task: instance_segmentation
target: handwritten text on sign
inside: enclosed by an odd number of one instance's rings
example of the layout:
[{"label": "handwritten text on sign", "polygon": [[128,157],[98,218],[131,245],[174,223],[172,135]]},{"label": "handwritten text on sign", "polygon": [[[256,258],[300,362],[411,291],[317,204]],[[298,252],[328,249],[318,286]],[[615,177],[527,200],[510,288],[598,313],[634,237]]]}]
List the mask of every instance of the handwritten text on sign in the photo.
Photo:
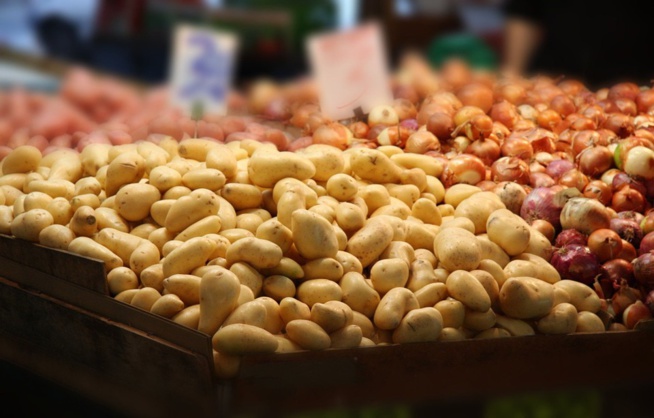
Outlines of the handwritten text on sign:
[{"label": "handwritten text on sign", "polygon": [[227,110],[227,96],[230,88],[233,70],[234,56],[238,41],[234,35],[214,30],[183,25],[176,28],[175,33],[171,80],[171,97],[173,104],[183,109],[186,113],[191,115],[204,112],[211,113],[225,114]]},{"label": "handwritten text on sign", "polygon": [[389,104],[392,100],[392,93],[390,88],[386,56],[381,31],[377,24],[371,23],[352,30],[313,37],[309,39],[307,46],[313,72],[320,90],[320,103],[323,113],[336,120],[354,117],[354,109],[360,107],[364,113],[368,113],[373,106],[381,104]]}]

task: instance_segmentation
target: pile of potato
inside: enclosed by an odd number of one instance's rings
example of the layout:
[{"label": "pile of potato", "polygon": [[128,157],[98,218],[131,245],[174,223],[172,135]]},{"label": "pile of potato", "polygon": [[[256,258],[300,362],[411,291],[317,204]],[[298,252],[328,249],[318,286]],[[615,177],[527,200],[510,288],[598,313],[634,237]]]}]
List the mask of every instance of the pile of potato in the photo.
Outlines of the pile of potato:
[{"label": "pile of potato", "polygon": [[561,278],[548,261],[553,249],[549,240],[506,206],[507,194],[485,191],[473,185],[459,184],[445,189],[439,178],[443,170],[441,162],[429,156],[405,152],[397,146],[342,149],[317,143],[294,153],[279,151],[274,145],[246,139],[225,144],[195,137],[179,141],[168,137],[157,144],[147,141],[123,145],[89,144],[81,153],[67,148],[44,155],[34,146],[19,146],[0,162],[0,233],[102,260],[105,264],[109,291],[115,298],[212,336],[217,376],[225,378],[236,375],[241,357],[248,354],[363,347],[388,344],[582,332],[603,332],[607,328],[598,315],[602,308],[600,299],[590,286]]}]

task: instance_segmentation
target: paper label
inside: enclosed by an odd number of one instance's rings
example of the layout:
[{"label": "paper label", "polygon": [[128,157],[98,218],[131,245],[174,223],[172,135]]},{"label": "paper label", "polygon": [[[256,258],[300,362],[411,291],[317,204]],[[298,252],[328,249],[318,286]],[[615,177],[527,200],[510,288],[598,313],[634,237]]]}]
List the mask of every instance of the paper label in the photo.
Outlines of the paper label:
[{"label": "paper label", "polygon": [[336,120],[349,118],[355,115],[354,110],[360,107],[363,113],[368,113],[372,107],[382,104],[390,104],[393,99],[389,81],[388,65],[383,38],[379,24],[369,23],[354,29],[346,31],[314,36],[308,39],[307,46],[312,70],[320,92],[320,104],[322,112],[331,118]]},{"label": "paper label", "polygon": [[237,37],[233,34],[195,26],[181,25],[175,28],[170,83],[172,105],[179,107],[194,119],[199,119],[203,113],[227,114],[227,96],[231,87],[235,53],[238,42]]}]

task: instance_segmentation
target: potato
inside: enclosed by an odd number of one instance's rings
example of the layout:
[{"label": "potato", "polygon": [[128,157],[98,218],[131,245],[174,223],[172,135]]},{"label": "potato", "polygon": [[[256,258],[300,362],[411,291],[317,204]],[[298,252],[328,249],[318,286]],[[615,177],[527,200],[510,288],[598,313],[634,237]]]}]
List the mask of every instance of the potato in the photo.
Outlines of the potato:
[{"label": "potato", "polygon": [[426,155],[414,153],[398,153],[391,156],[390,159],[399,166],[406,169],[419,169],[430,176],[438,177],[442,174],[443,166],[441,162]]},{"label": "potato", "polygon": [[390,195],[387,189],[383,185],[379,184],[370,184],[360,188],[357,195],[362,198],[365,202],[368,208],[370,213],[374,212],[378,209],[391,203],[390,199]]},{"label": "potato", "polygon": [[481,247],[482,255],[482,260],[490,260],[494,261],[498,264],[503,268],[511,261],[510,257],[506,253],[499,245],[489,239],[487,234],[480,234],[476,236],[476,237]]},{"label": "potato", "polygon": [[504,329],[508,331],[511,335],[515,336],[519,336],[534,335],[535,331],[530,324],[524,321],[517,319],[510,318],[504,315],[496,314],[496,326]]},{"label": "potato", "polygon": [[432,307],[423,307],[408,312],[401,321],[398,327],[393,332],[392,338],[394,343],[408,343],[419,342],[436,341],[440,335],[443,328],[443,319],[439,311]]},{"label": "potato", "polygon": [[[74,184],[66,180],[61,179],[57,180],[35,180],[30,182],[25,188],[25,192],[29,193],[30,192],[39,191],[47,194],[53,198],[62,197],[68,200],[72,199],[74,195]],[[5,185],[5,195],[7,195],[8,190]]]},{"label": "potato", "polygon": [[576,331],[577,325],[577,309],[572,305],[568,303],[562,303],[553,307],[550,313],[536,321],[536,326],[539,332],[545,334],[570,334]]},{"label": "potato", "polygon": [[145,287],[138,290],[134,295],[130,302],[131,305],[149,312],[156,301],[161,298],[161,294],[153,288]]},{"label": "potato", "polygon": [[129,264],[130,258],[133,252],[143,243],[143,239],[134,235],[111,228],[106,228],[101,230],[94,236],[94,240],[119,256],[125,265]]},{"label": "potato", "polygon": [[221,196],[229,202],[237,211],[246,209],[257,208],[261,206],[263,197],[260,189],[253,185],[247,184],[229,183],[224,186],[221,191]]},{"label": "potato", "polygon": [[292,297],[286,297],[281,300],[279,304],[280,308],[280,315],[284,323],[287,324],[291,321],[296,319],[300,319],[309,320],[311,315],[311,311],[308,305]]},{"label": "potato", "polygon": [[359,347],[362,341],[363,337],[361,328],[356,325],[352,324],[344,327],[330,334],[331,345],[330,348],[337,349],[343,349],[354,348]]},{"label": "potato", "polygon": [[166,216],[164,226],[172,232],[180,232],[199,220],[207,216],[217,215],[219,210],[220,202],[217,195],[213,192],[207,189],[196,189],[187,196],[180,197],[171,207]]},{"label": "potato", "polygon": [[164,277],[169,277],[176,274],[183,274],[190,273],[193,269],[206,263],[216,247],[216,243],[211,239],[203,237],[196,237],[184,242],[177,248],[173,250],[162,259]]},{"label": "potato", "polygon": [[[327,179],[326,188],[328,195],[333,197],[342,202],[348,201],[358,194],[358,186],[356,180],[350,175],[343,173],[339,173],[333,175]],[[388,195],[387,191],[385,195]]]},{"label": "potato", "polygon": [[439,337],[438,341],[461,341],[467,338],[463,331],[457,328],[448,327],[444,327]]},{"label": "potato", "polygon": [[449,274],[446,283],[447,291],[450,296],[461,302],[468,308],[481,312],[486,312],[491,306],[491,300],[483,285],[470,273],[462,270],[456,270]]},{"label": "potato", "polygon": [[255,296],[259,295],[262,289],[264,276],[260,273],[254,268],[248,264],[243,262],[237,262],[232,264],[229,268],[237,277],[239,279],[240,283],[250,288]]},{"label": "potato", "polygon": [[161,199],[161,194],[157,188],[148,184],[127,184],[120,188],[116,195],[116,211],[125,219],[132,222],[141,221],[149,216],[151,207],[153,204]]},{"label": "potato", "polygon": [[342,172],[344,167],[344,158],[341,150],[333,146],[324,144],[312,144],[305,148],[297,151],[297,153],[312,162],[317,172],[311,177],[317,181],[327,181],[333,176]]},{"label": "potato", "polygon": [[247,169],[249,177],[254,185],[262,187],[273,187],[280,180],[289,177],[301,180],[305,180],[313,177],[316,172],[316,167],[310,160],[292,152],[274,152],[268,153],[255,151],[248,161]]},{"label": "potato", "polygon": [[54,223],[53,216],[46,209],[32,209],[16,216],[11,220],[10,227],[11,234],[17,238],[33,242],[38,242],[41,231]]},{"label": "potato", "polygon": [[548,238],[539,231],[534,228],[530,228],[530,237],[528,246],[525,250],[525,253],[533,254],[542,258],[546,261],[549,261],[551,257],[553,252],[553,248],[551,243]]},{"label": "potato", "polygon": [[482,270],[474,270],[469,273],[472,275],[480,282],[489,296],[491,301],[491,308],[494,310],[499,310],[499,286],[497,282],[493,276],[489,272]]},{"label": "potato", "polygon": [[48,205],[53,199],[52,197],[44,193],[40,192],[31,192],[24,195],[23,199],[23,208],[25,212],[32,209],[47,209]]},{"label": "potato", "polygon": [[13,149],[2,161],[2,174],[4,175],[16,173],[27,173],[36,170],[41,161],[42,155],[39,149],[30,145],[22,145]]},{"label": "potato", "polygon": [[163,271],[163,265],[159,263],[158,264],[154,264],[144,269],[141,272],[139,277],[142,284],[147,287],[152,287],[159,291],[160,293],[163,292],[163,282],[164,278]]},{"label": "potato", "polygon": [[448,188],[445,192],[444,196],[444,200],[445,204],[451,205],[455,209],[463,201],[476,193],[482,192],[482,189],[476,186],[460,183],[461,184],[456,184]]},{"label": "potato", "polygon": [[203,188],[216,191],[222,188],[226,182],[226,178],[221,171],[210,168],[196,168],[189,171],[182,176],[182,184],[192,190]]},{"label": "potato", "polygon": [[105,187],[107,196],[114,196],[122,186],[132,183],[137,183],[143,176],[145,172],[145,159],[135,152],[126,152],[116,157],[108,166],[106,174]]},{"label": "potato", "polygon": [[419,199],[421,194],[420,189],[416,186],[412,184],[385,184],[388,190],[391,197],[400,200],[410,208],[412,207],[415,202]]},{"label": "potato", "polygon": [[602,333],[606,331],[605,325],[599,317],[594,313],[586,311],[578,312],[577,319],[577,327],[574,333],[586,333],[584,332]]},{"label": "potato", "polygon": [[501,288],[503,284],[506,280],[506,277],[502,268],[498,263],[492,260],[488,259],[484,259],[479,263],[478,269],[485,271],[491,274],[498,284],[499,287]]},{"label": "potato", "polygon": [[489,216],[486,227],[489,239],[499,245],[508,255],[513,256],[517,255],[525,251],[529,245],[530,237],[530,226],[520,216],[513,214],[509,209],[498,209]]},{"label": "potato", "polygon": [[229,314],[236,308],[241,287],[240,281],[232,271],[216,266],[216,268],[202,277],[199,284],[199,292],[200,318],[198,326],[198,330],[207,334],[212,335],[216,333]]},{"label": "potato", "polygon": [[321,278],[330,280],[339,281],[342,277],[344,272],[343,267],[339,262],[339,261],[333,258],[320,258],[309,261],[302,266],[303,273],[304,271],[303,279],[306,280]]},{"label": "potato", "polygon": [[282,275],[273,275],[265,278],[263,282],[263,293],[278,302],[287,297],[293,297],[296,293],[296,286],[290,278]]},{"label": "potato", "polygon": [[411,245],[415,249],[433,249],[433,245],[439,229],[438,226],[427,224],[421,224],[417,222],[407,220],[405,223],[406,227],[406,242]]},{"label": "potato", "polygon": [[549,283],[553,284],[561,280],[560,274],[558,272],[549,262],[537,255],[525,252],[512,258],[515,260],[526,260],[531,262],[537,265],[536,272],[534,277],[538,278]]},{"label": "potato", "polygon": [[128,304],[130,304],[133,297],[138,293],[139,289],[128,289],[121,292],[114,296],[114,299],[121,302]]},{"label": "potato", "polygon": [[404,260],[397,258],[388,259],[380,260],[374,263],[370,271],[370,279],[374,288],[380,295],[384,295],[390,290],[397,287],[404,287],[408,281],[409,275],[409,266]]},{"label": "potato", "polygon": [[199,304],[195,304],[187,307],[172,317],[173,322],[180,324],[192,329],[197,329],[199,324],[200,310]]},{"label": "potato", "polygon": [[432,307],[447,297],[447,289],[445,283],[432,283],[425,286],[414,292],[419,304],[420,308],[428,307]]},{"label": "potato", "polygon": [[481,332],[475,335],[474,339],[485,339],[506,338],[512,336],[506,329],[492,327]]},{"label": "potato", "polygon": [[348,202],[341,202],[338,206],[335,212],[337,224],[347,233],[351,234],[361,228],[365,224],[366,218],[365,214],[360,207]]},{"label": "potato", "polygon": [[296,248],[301,256],[308,260],[323,258],[333,258],[339,250],[338,241],[334,230],[331,224],[323,218],[307,210],[300,209],[292,213],[292,227],[293,239]]},{"label": "potato", "polygon": [[375,311],[373,321],[376,327],[383,330],[393,330],[399,326],[402,319],[407,313],[415,309],[419,309],[419,303],[413,292],[405,288],[394,288],[384,295]]},{"label": "potato", "polygon": [[340,281],[340,286],[342,290],[342,301],[352,308],[353,310],[361,313],[368,317],[372,317],[380,301],[380,295],[376,290],[367,284],[363,275],[357,272],[349,272],[344,275]]},{"label": "potato", "polygon": [[190,274],[175,274],[167,277],[163,280],[164,294],[172,293],[177,295],[187,306],[192,305],[199,304],[200,300],[200,288],[201,278]]},{"label": "potato", "polygon": [[296,319],[286,323],[286,335],[294,342],[304,349],[308,350],[317,351],[326,349],[331,346],[331,340],[329,334],[322,329],[317,323],[304,319]]},{"label": "potato", "polygon": [[[55,224],[48,226],[41,230],[38,240],[39,244],[52,248],[63,250],[67,250],[70,243],[75,237],[73,231],[62,225]],[[0,227],[0,234],[2,231]]]},{"label": "potato", "polygon": [[177,295],[173,294],[166,294],[157,299],[151,307],[150,310],[151,313],[168,318],[172,318],[184,309],[184,303]]},{"label": "potato", "polygon": [[363,228],[356,232],[349,240],[347,244],[346,251],[355,256],[361,263],[363,267],[367,267],[380,256],[393,239],[394,232],[392,227],[382,220],[369,219],[366,223]]},{"label": "potato", "polygon": [[503,312],[510,317],[518,319],[531,319],[543,317],[549,313],[553,306],[553,286],[550,284],[538,279],[530,277],[516,277],[507,279],[500,289],[500,305]]},{"label": "potato", "polygon": [[343,295],[343,291],[337,283],[333,281],[325,279],[313,279],[301,283],[297,288],[297,298],[311,307],[316,303],[324,303],[333,300],[341,301]]},{"label": "potato", "polygon": [[353,150],[350,159],[350,166],[354,175],[362,179],[370,182],[379,184],[392,183],[399,183],[402,169],[398,164],[394,163],[391,159],[380,151],[366,148],[358,148]]},{"label": "potato", "polygon": [[281,316],[281,310],[278,302],[271,298],[266,296],[259,296],[256,300],[265,306],[267,311],[266,316],[266,320],[263,328],[272,334],[280,334],[284,326],[284,323]]},{"label": "potato", "polygon": [[80,206],[74,213],[69,224],[69,228],[74,232],[76,236],[83,236],[92,237],[98,230],[97,220],[95,216],[95,210],[89,206]]},{"label": "potato", "polygon": [[595,291],[589,286],[573,280],[561,280],[553,284],[555,289],[563,289],[569,296],[569,303],[573,305],[578,312],[586,311],[596,313],[601,309],[601,302],[599,297]]},{"label": "potato", "polygon": [[156,188],[162,193],[164,193],[174,187],[182,185],[182,175],[177,171],[164,165],[155,167],[149,172],[149,183]]},{"label": "potato", "polygon": [[227,263],[230,265],[236,262],[246,262],[254,267],[258,269],[275,267],[281,260],[283,256],[281,249],[274,243],[261,239],[253,237],[248,237],[239,240],[231,244],[227,250],[226,255]]},{"label": "potato", "polygon": [[450,271],[461,270],[471,270],[476,269],[481,261],[481,247],[478,241],[474,235],[468,231],[461,229],[452,228],[447,234],[444,239],[435,239],[434,251],[439,261],[440,266]]},{"label": "potato", "polygon": [[413,203],[411,210],[411,214],[425,223],[435,225],[441,225],[442,219],[441,215],[436,206],[436,203],[428,199],[424,198],[419,198]]},{"label": "potato", "polygon": [[185,138],[179,142],[178,152],[180,157],[187,159],[190,159],[201,162],[205,161],[209,151],[215,147],[220,145],[219,143],[213,140],[201,138]]},{"label": "potato", "polygon": [[261,269],[261,273],[267,276],[277,275],[281,275],[287,277],[292,280],[298,280],[304,278],[304,272],[302,267],[297,262],[290,258],[286,257],[282,257],[278,265],[272,268],[266,269]]},{"label": "potato", "polygon": [[475,234],[485,233],[488,219],[495,210],[507,208],[499,199],[495,193],[491,192],[480,192],[472,195],[458,204],[454,213],[454,217],[464,217],[470,219],[473,223],[475,227]]},{"label": "potato", "polygon": [[252,300],[236,307],[227,317],[221,325],[225,326],[238,323],[252,325],[263,329],[266,322],[267,310],[265,305],[256,300]]},{"label": "potato", "polygon": [[139,285],[139,280],[137,276],[133,271],[126,267],[121,267],[113,268],[107,275],[107,283],[111,295],[117,295],[126,290],[131,289],[137,289]]},{"label": "potato", "polygon": [[129,266],[138,276],[147,268],[160,262],[160,253],[156,245],[144,239],[140,245],[131,253],[129,260]]},{"label": "potato", "polygon": [[496,317],[495,312],[491,309],[484,312],[475,311],[467,308],[465,312],[463,325],[466,329],[474,331],[483,331],[493,327],[496,323]]},{"label": "potato", "polygon": [[221,144],[217,144],[207,152],[205,160],[207,168],[210,168],[220,170],[226,178],[231,179],[236,175],[237,169],[237,158],[233,151],[227,146]]},{"label": "potato", "polygon": [[277,349],[278,345],[278,341],[272,334],[265,330],[251,325],[243,324],[233,324],[222,328],[212,336],[212,340],[213,348],[221,353],[236,355],[240,355],[260,353],[274,353]]},{"label": "potato", "polygon": [[98,171],[101,167],[106,167],[109,163],[109,150],[113,147],[109,144],[92,143],[87,145],[80,154],[80,157],[85,174],[92,176],[95,176]]}]

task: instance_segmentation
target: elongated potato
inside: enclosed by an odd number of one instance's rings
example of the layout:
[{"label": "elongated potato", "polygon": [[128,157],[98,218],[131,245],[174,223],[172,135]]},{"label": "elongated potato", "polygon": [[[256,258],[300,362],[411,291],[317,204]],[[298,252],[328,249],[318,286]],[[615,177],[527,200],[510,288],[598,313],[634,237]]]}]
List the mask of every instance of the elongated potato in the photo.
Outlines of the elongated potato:
[{"label": "elongated potato", "polygon": [[486,227],[489,239],[499,245],[508,255],[513,256],[517,255],[523,252],[528,248],[530,240],[530,227],[524,219],[507,209],[497,209],[488,218]]},{"label": "elongated potato", "polygon": [[199,220],[191,225],[175,236],[175,240],[183,241],[187,241],[192,238],[205,236],[209,234],[218,234],[221,227],[221,220],[219,216],[215,215],[211,215]]},{"label": "elongated potato", "polygon": [[329,348],[331,344],[331,340],[329,334],[322,329],[318,324],[309,320],[301,319],[297,319],[291,321],[286,324],[286,336],[304,349],[315,351],[323,350]]},{"label": "elongated potato", "polygon": [[421,308],[428,307],[433,307],[439,302],[443,300],[447,297],[447,289],[445,283],[431,283],[422,287],[414,292],[419,304]]},{"label": "elongated potato", "polygon": [[280,180],[289,177],[301,180],[305,180],[313,177],[316,173],[316,169],[313,163],[309,160],[299,155],[289,152],[263,152],[255,151],[248,161],[247,169],[249,177],[253,184],[262,187],[273,187]]},{"label": "elongated potato", "polygon": [[292,213],[292,230],[295,246],[301,256],[309,260],[321,258],[333,258],[339,250],[338,243],[335,232],[331,224],[326,220],[318,215],[307,210],[300,209]]},{"label": "elongated potato", "polygon": [[203,237],[198,237],[190,239],[182,244],[163,258],[163,272],[165,277],[169,277],[175,274],[180,274],[190,273],[193,269],[206,263],[216,247],[216,243],[211,239]]},{"label": "elongated potato", "polygon": [[167,213],[164,226],[172,232],[180,232],[204,217],[218,214],[220,203],[217,195],[209,189],[196,189],[186,196],[181,197],[175,202]]},{"label": "elongated potato", "polygon": [[471,185],[463,183],[459,183],[452,186],[447,189],[444,194],[444,200],[445,204],[451,205],[455,209],[460,203],[476,193],[482,192],[482,189],[476,186]]},{"label": "elongated potato", "polygon": [[27,173],[36,170],[41,161],[42,155],[39,149],[30,145],[23,145],[15,148],[2,160],[2,174],[4,175],[16,173]]},{"label": "elongated potato", "polygon": [[251,325],[264,329],[266,321],[267,310],[265,305],[256,300],[252,300],[252,301],[239,305],[229,314],[222,324],[222,326],[226,326],[239,323]]},{"label": "elongated potato", "polygon": [[176,295],[171,293],[171,294],[162,295],[161,297],[154,302],[150,309],[151,313],[162,316],[166,318],[173,318],[177,314],[183,310],[185,306],[182,300]]},{"label": "elongated potato", "polygon": [[211,149],[220,145],[218,142],[210,139],[200,138],[186,138],[179,142],[178,155],[186,159],[190,159],[201,162],[205,161],[208,153]]},{"label": "elongated potato", "polygon": [[561,280],[553,284],[556,289],[563,289],[569,296],[569,303],[573,305],[578,312],[586,311],[596,313],[601,309],[601,302],[596,292],[589,286],[573,280]]},{"label": "elongated potato", "polygon": [[352,151],[350,158],[350,164],[353,174],[364,180],[374,183],[380,184],[389,183],[398,183],[403,169],[397,164],[393,162],[390,158],[380,151],[366,148],[358,148]]},{"label": "elongated potato", "polygon": [[78,236],[83,236],[92,237],[98,230],[97,220],[95,214],[95,210],[89,206],[80,206],[74,213],[69,224],[69,228]]},{"label": "elongated potato", "polygon": [[483,285],[470,273],[462,270],[455,270],[448,277],[446,283],[447,290],[449,295],[462,303],[469,308],[481,312],[486,312],[491,306],[491,300]]},{"label": "elongated potato", "polygon": [[147,287],[152,287],[156,289],[161,293],[164,289],[163,284],[164,277],[163,272],[163,265],[159,263],[150,266],[146,268],[141,272],[139,277],[142,284]]},{"label": "elongated potato", "polygon": [[317,303],[312,306],[311,309],[310,319],[322,327],[327,333],[331,333],[352,323],[353,319],[353,311],[348,305],[340,301],[333,300],[325,303]]},{"label": "elongated potato", "polygon": [[333,176],[342,172],[345,164],[343,154],[340,149],[330,145],[322,144],[314,144],[297,151],[297,153],[312,162],[317,172],[311,177],[317,181],[327,181]]},{"label": "elongated potato", "polygon": [[173,322],[186,326],[192,329],[196,329],[198,328],[200,313],[200,308],[199,304],[194,304],[186,307],[181,311],[172,317]]},{"label": "elongated potato", "polygon": [[500,305],[503,312],[509,316],[518,319],[531,319],[543,317],[549,313],[553,306],[553,286],[550,284],[538,279],[529,277],[514,277],[506,280],[500,290]]},{"label": "elongated potato", "polygon": [[409,312],[419,308],[419,304],[413,292],[405,288],[394,288],[384,295],[375,311],[373,320],[376,327],[383,330],[392,330],[398,327],[403,317]]},{"label": "elongated potato", "polygon": [[139,285],[139,281],[137,275],[133,271],[126,267],[121,267],[113,268],[107,275],[107,282],[110,294],[117,295],[126,290],[131,289],[137,289]]},{"label": "elongated potato", "polygon": [[230,265],[237,262],[246,262],[257,269],[270,268],[274,267],[279,264],[283,256],[281,249],[275,244],[269,241],[253,237],[247,237],[239,240],[231,244],[227,250],[226,255],[227,263]]},{"label": "elongated potato", "polygon": [[239,294],[241,289],[239,280],[234,273],[226,269],[216,266],[216,268],[202,277],[199,286],[200,320],[198,326],[198,330],[209,335],[214,335],[228,316],[237,306]]},{"label": "elongated potato", "polygon": [[186,306],[199,304],[200,300],[200,286],[201,278],[190,274],[175,274],[168,277],[163,280],[164,293],[171,293],[175,294],[184,302]]},{"label": "elongated potato", "polygon": [[221,353],[225,353],[233,355],[240,355],[260,353],[274,353],[277,349],[279,343],[275,336],[261,328],[245,324],[233,324],[224,327],[214,334],[212,338],[213,348]]},{"label": "elongated potato", "polygon": [[393,228],[382,220],[369,219],[366,223],[363,228],[356,232],[349,240],[347,244],[346,251],[355,256],[361,263],[363,267],[367,267],[380,256],[393,239],[394,233]]},{"label": "elongated potato", "polygon": [[121,154],[111,161],[107,168],[105,184],[105,188],[107,196],[114,196],[122,186],[131,183],[137,183],[143,176],[145,172],[145,159],[135,152],[126,152]]},{"label": "elongated potato", "polygon": [[216,191],[222,188],[226,182],[226,178],[222,172],[218,170],[210,168],[196,168],[185,173],[182,177],[182,184],[192,190],[203,188]]},{"label": "elongated potato", "polygon": [[311,310],[308,305],[292,297],[287,297],[283,299],[279,302],[280,310],[280,315],[284,323],[287,324],[291,321],[297,319],[302,319],[309,320],[311,316]]},{"label": "elongated potato", "polygon": [[94,240],[116,254],[122,259],[124,264],[128,265],[132,254],[137,247],[142,244],[143,239],[134,235],[111,228],[106,228],[101,230],[94,236]]},{"label": "elongated potato", "polygon": [[443,320],[439,311],[432,307],[424,307],[408,312],[402,319],[398,327],[393,332],[392,338],[394,343],[408,343],[434,341],[438,339],[443,328]]},{"label": "elongated potato", "polygon": [[284,254],[288,251],[293,243],[292,231],[284,225],[276,218],[272,218],[265,221],[257,228],[255,235],[257,238],[266,240],[276,244],[281,249]]},{"label": "elongated potato", "polygon": [[350,324],[330,334],[331,345],[330,348],[337,349],[343,349],[354,348],[359,347],[362,341],[363,337],[362,331],[359,326],[354,324]]},{"label": "elongated potato", "polygon": [[84,256],[98,259],[104,262],[106,271],[109,271],[117,267],[123,266],[123,262],[121,258],[106,247],[87,237],[77,237],[69,243],[68,251]]},{"label": "elongated potato", "polygon": [[367,284],[363,275],[358,272],[347,272],[342,278],[339,283],[342,290],[342,301],[352,308],[353,310],[361,313],[370,318],[374,315],[376,309],[381,299],[379,293],[371,286]]},{"label": "elongated potato", "polygon": [[220,170],[226,178],[231,179],[236,175],[237,169],[237,158],[233,151],[227,146],[221,144],[217,144],[209,150],[206,155],[205,161],[207,168],[210,168]]},{"label": "elongated potato", "polygon": [[519,336],[534,335],[535,332],[532,326],[528,323],[522,320],[507,317],[507,316],[496,314],[496,326],[504,329],[508,331],[511,335],[515,336]]},{"label": "elongated potato", "polygon": [[310,307],[317,303],[324,303],[333,300],[342,301],[343,291],[337,283],[333,281],[325,279],[314,279],[312,280],[305,281],[298,286],[297,291],[297,298],[306,304]]}]

